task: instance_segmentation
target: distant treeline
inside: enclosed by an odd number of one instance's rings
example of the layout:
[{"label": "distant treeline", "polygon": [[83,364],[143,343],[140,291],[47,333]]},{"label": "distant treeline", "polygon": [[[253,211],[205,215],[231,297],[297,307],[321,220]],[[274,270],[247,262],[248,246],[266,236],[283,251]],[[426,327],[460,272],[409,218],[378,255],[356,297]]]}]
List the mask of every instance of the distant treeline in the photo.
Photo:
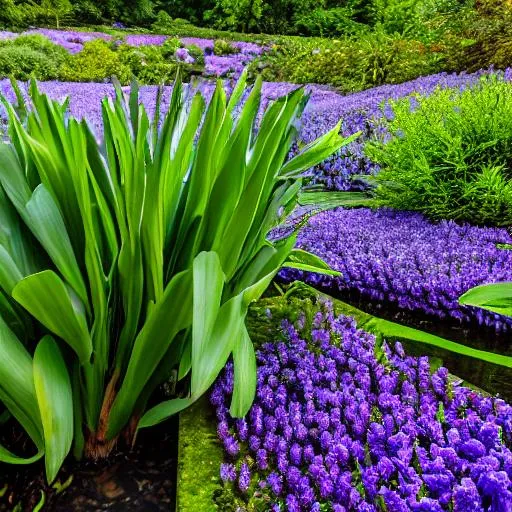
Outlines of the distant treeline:
[{"label": "distant treeline", "polygon": [[[65,22],[97,24],[107,22],[117,22],[132,25],[149,25],[157,19],[159,13],[165,13],[174,19],[183,19],[197,25],[243,32],[261,32],[271,34],[289,34],[321,36],[341,36],[356,32],[367,27],[385,24],[392,30],[408,30],[414,22],[433,18],[433,14],[451,14],[465,8],[477,7],[474,0],[0,0],[0,20],[5,26],[22,27],[45,22],[55,24]],[[492,0],[493,5],[501,0]]]}]

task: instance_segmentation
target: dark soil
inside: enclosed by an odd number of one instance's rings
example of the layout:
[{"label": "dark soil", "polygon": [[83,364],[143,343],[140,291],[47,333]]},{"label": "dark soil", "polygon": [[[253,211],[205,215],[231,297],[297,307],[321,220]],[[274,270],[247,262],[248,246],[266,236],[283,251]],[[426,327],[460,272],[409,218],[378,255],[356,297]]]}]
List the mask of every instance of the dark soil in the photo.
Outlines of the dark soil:
[{"label": "dark soil", "polygon": [[[176,483],[178,420],[175,418],[151,429],[145,429],[140,432],[134,449],[130,451],[116,451],[106,460],[95,462],[88,461],[78,462],[71,460],[67,461],[57,478],[57,484],[70,484],[58,493],[56,488],[48,486],[45,480],[43,462],[29,466],[12,466],[0,464],[0,511],[16,510],[20,512],[30,512],[40,501],[43,492],[45,497],[45,505],[43,511],[68,512],[74,511],[83,512],[107,510],[121,512],[144,512],[171,511],[175,509],[176,491]],[[7,486],[3,496],[1,490]],[[14,436],[11,431],[11,443]],[[15,444],[20,445],[19,438]]]}]

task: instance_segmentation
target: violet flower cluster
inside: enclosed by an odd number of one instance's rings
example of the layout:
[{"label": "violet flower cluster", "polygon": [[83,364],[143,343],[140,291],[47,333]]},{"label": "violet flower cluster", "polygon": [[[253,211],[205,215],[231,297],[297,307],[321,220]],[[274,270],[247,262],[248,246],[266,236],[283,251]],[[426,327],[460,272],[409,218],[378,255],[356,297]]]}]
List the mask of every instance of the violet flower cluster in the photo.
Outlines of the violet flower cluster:
[{"label": "violet flower cluster", "polygon": [[512,251],[501,249],[497,245],[512,243],[512,237],[506,229],[459,225],[452,221],[444,221],[438,224],[433,224],[420,214],[383,209],[377,210],[362,208],[324,212],[312,217],[299,234],[297,243],[299,247],[312,252],[324,259],[331,266],[342,273],[341,277],[333,277],[284,269],[280,276],[287,280],[302,279],[314,285],[335,290],[356,290],[370,299],[395,303],[400,308],[419,311],[442,318],[452,318],[462,322],[476,321],[481,325],[491,326],[499,331],[509,329],[512,325],[511,319],[476,308],[465,307],[458,304],[458,298],[472,287],[493,282],[512,281]]},{"label": "violet flower cluster", "polygon": [[304,325],[283,324],[284,340],[265,344],[258,352],[257,396],[247,418],[232,420],[228,409],[233,386],[233,373],[231,364],[214,386],[211,397],[218,421],[217,433],[225,449],[226,460],[220,471],[222,481],[247,503],[259,498],[268,503],[266,510],[296,512],[330,511],[393,512],[507,512],[512,510],[512,407],[502,400],[483,396],[455,382],[446,368],[441,368],[431,375],[428,357],[406,357],[401,344],[377,346],[373,336],[357,328],[353,319],[335,316],[327,306],[314,317],[311,328],[305,333]]}]

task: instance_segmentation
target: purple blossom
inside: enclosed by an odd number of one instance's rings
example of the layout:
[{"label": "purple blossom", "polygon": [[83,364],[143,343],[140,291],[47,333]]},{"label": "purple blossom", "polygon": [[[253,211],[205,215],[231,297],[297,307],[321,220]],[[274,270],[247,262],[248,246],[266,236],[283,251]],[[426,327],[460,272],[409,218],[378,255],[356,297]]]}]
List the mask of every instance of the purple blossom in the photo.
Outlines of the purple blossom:
[{"label": "purple blossom", "polygon": [[245,492],[249,489],[251,478],[250,470],[248,464],[244,462],[241,466],[238,481],[238,486],[240,490],[240,491]]},{"label": "purple blossom", "polygon": [[221,479],[225,482],[234,482],[236,479],[236,469],[234,465],[230,463],[223,463],[222,465],[221,463],[220,473]]},{"label": "purple blossom", "polygon": [[[512,506],[512,454],[510,450],[512,410],[503,400],[482,396],[455,383],[448,385],[447,369],[440,368],[430,376],[427,358],[408,357],[401,345],[384,343],[385,364],[375,356],[375,337],[357,329],[353,320],[342,316],[335,318],[328,304],[323,304],[315,318],[313,332],[287,322],[283,323],[284,342],[266,343],[257,351],[259,388],[266,386],[270,376],[278,380],[269,387],[269,392],[280,397],[277,407],[258,396],[245,421],[249,441],[234,458],[241,463],[237,486],[243,490],[249,489],[250,474],[247,460],[253,461],[258,493],[268,496],[269,508],[281,502],[289,510],[306,511],[325,508],[330,503],[335,511],[351,510],[378,511],[384,503],[388,511],[455,511],[509,511]],[[219,418],[219,434],[228,438],[239,430],[240,422],[229,417],[233,368],[229,365],[212,390],[212,402]],[[321,330],[330,336],[317,335]]]},{"label": "purple blossom", "polygon": [[[308,282],[326,288],[356,291],[373,300],[395,303],[399,308],[422,312],[442,318],[450,317],[459,322],[473,321],[502,330],[510,329],[512,322],[505,317],[478,309],[459,305],[458,298],[469,289],[480,284],[512,280],[512,252],[499,249],[496,244],[512,242],[512,238],[506,229],[459,225],[451,221],[434,224],[425,219],[421,214],[361,208],[348,210],[340,209],[319,214],[311,218],[299,234],[297,246],[316,254],[341,273],[342,277],[336,277],[285,270],[280,275],[287,280],[304,279]],[[447,381],[440,376],[434,383],[437,392],[442,393]],[[427,375],[419,362],[423,377]]]}]

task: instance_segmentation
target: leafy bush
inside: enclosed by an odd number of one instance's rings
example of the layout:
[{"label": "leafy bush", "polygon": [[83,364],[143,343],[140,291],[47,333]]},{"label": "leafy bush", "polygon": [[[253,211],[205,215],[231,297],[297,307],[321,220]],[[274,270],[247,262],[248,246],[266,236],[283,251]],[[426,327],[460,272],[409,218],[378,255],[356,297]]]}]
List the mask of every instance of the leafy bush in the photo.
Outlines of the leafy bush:
[{"label": "leafy bush", "polygon": [[[258,134],[253,133],[260,106],[262,81],[258,80],[243,104],[245,74],[228,99],[220,80],[207,109],[199,92],[188,102],[179,82],[174,86],[168,112],[162,121],[158,107],[153,121],[149,120],[135,85],[128,101],[118,88],[115,101],[103,100],[104,139],[99,142],[86,123],[67,116],[67,107],[40,94],[33,83],[27,122],[22,124],[9,102],[4,102],[10,119],[10,143],[0,145],[0,207],[3,221],[0,225],[0,400],[36,444],[37,454],[23,460],[0,445],[0,462],[27,463],[45,457],[47,478],[51,483],[72,446],[75,456],[102,457],[108,454],[122,434],[130,446],[138,429],[157,424],[195,401],[210,387],[232,353],[236,383],[230,413],[242,417],[252,404],[256,386],[256,367],[253,347],[244,323],[249,303],[259,298],[282,266],[330,271],[320,259],[294,248],[295,235],[268,242],[269,232],[296,207],[303,172],[340,148],[345,141],[339,135],[339,125],[286,162],[307,98],[301,89],[275,101],[264,114]],[[156,388],[175,372],[183,382],[184,394],[148,409],[148,402]]]},{"label": "leafy bush", "polygon": [[181,48],[183,45],[178,37],[169,37],[165,41],[160,48],[163,57],[167,59],[170,58],[174,58],[177,49]]},{"label": "leafy bush", "polygon": [[62,79],[68,81],[91,82],[98,82],[109,80],[114,76],[122,83],[126,84],[130,81],[132,74],[129,66],[121,61],[119,53],[113,49],[111,44],[101,39],[97,39],[85,43],[83,49],[64,65],[61,73]]},{"label": "leafy bush", "polygon": [[0,42],[0,77],[12,76],[17,79],[22,80],[26,80],[32,77],[42,80],[51,80],[59,77],[61,67],[69,58],[68,52],[64,48],[49,41],[46,37],[39,35],[25,35],[12,40],[8,40]]},{"label": "leafy bush", "polygon": [[131,73],[140,83],[151,84],[170,83],[175,76],[178,68],[177,61],[170,59],[165,59],[160,48],[156,46],[146,46],[132,47],[128,45],[122,45],[116,50],[122,65],[129,69]]},{"label": "leafy bush", "polygon": [[229,55],[234,54],[238,52],[238,49],[234,47],[231,43],[225,40],[221,39],[218,39],[214,41],[214,54],[220,56],[225,55]]},{"label": "leafy bush", "polygon": [[450,68],[456,70],[465,70],[474,71],[491,66],[502,69],[512,66],[512,4],[501,2],[492,2],[487,10],[482,4],[482,12],[470,11],[461,30],[450,39]]},{"label": "leafy bush", "polygon": [[194,59],[196,65],[203,66],[204,66],[205,63],[204,54],[203,50],[198,46],[196,45],[187,45],[186,47],[190,56]]},{"label": "leafy bush", "polygon": [[309,12],[302,13],[296,17],[294,24],[295,31],[301,34],[324,37],[343,36],[351,34],[356,34],[368,29],[365,25],[354,20],[354,10],[347,7],[339,7],[331,9],[315,9]]},{"label": "leafy bush", "polygon": [[376,195],[380,204],[403,210],[421,211],[433,220],[450,219],[475,223],[503,226],[512,224],[512,84],[494,77],[486,77],[476,86],[462,90],[440,90],[428,97],[420,97],[415,100],[403,99],[392,104],[392,119],[386,122],[391,138],[388,142],[375,142],[367,146],[367,155],[383,168],[376,178],[378,185]]},{"label": "leafy bush", "polygon": [[270,81],[289,81],[297,83],[315,83],[335,85],[345,92],[351,92],[387,83],[401,83],[419,76],[434,73],[440,69],[443,56],[434,52],[422,43],[402,38],[398,35],[390,36],[382,32],[371,32],[356,39],[346,38],[339,40],[310,39],[287,41],[282,44],[275,45],[270,53],[252,64],[252,70],[262,69],[264,79]]},{"label": "leafy bush", "polygon": [[7,26],[11,28],[25,28],[37,24],[44,16],[44,12],[40,5],[34,2],[21,3],[14,0],[0,0],[0,22],[3,26]]}]

